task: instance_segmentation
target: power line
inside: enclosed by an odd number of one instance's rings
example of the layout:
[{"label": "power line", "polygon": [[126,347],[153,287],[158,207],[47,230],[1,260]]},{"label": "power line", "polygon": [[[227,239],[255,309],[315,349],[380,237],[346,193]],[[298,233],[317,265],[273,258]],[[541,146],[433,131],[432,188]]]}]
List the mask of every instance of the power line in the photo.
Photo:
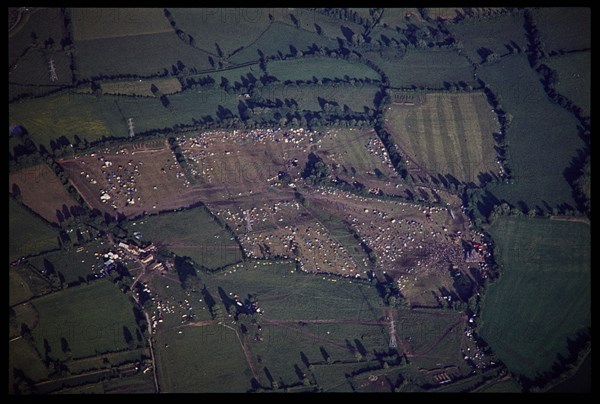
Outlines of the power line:
[{"label": "power line", "polygon": [[58,81],[58,77],[56,71],[53,58],[49,62],[50,78],[52,82],[57,81]]}]

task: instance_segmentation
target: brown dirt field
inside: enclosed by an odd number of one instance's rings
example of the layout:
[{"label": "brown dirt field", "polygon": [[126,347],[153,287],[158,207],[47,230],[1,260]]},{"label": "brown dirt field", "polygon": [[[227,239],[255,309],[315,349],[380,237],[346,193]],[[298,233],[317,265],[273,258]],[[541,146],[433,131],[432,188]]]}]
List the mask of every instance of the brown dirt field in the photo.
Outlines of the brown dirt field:
[{"label": "brown dirt field", "polygon": [[[173,154],[167,144],[162,144],[160,148],[135,145],[117,150],[91,153],[67,160],[59,161],[78,190],[92,207],[111,214],[119,212],[128,217],[136,216],[145,212],[154,212],[184,207],[198,201],[198,193],[192,190]],[[105,193],[111,197],[104,203],[101,198]]]},{"label": "brown dirt field", "polygon": [[[449,271],[450,266],[455,265],[466,272],[468,265],[464,262],[463,250],[459,239],[474,240],[475,236],[464,230],[463,226],[454,222],[446,209],[438,208],[427,208],[407,203],[379,200],[357,196],[339,191],[322,191],[304,195],[313,206],[348,223],[355,229],[362,239],[374,252],[377,257],[376,272],[385,272],[398,282],[403,295],[414,305],[436,307],[438,304],[431,291],[439,295],[439,288],[445,287],[449,291],[453,290],[453,280]],[[459,230],[463,232],[460,237],[453,235]]]},{"label": "brown dirt field", "polygon": [[[324,132],[312,132],[300,129],[296,130],[213,131],[193,136],[178,137],[178,141],[188,162],[192,168],[191,171],[201,184],[193,188],[202,194],[202,199],[208,203],[246,196],[292,189],[277,179],[278,173],[282,171],[290,175],[294,184],[302,183],[301,176],[311,151],[317,153],[329,166],[332,177],[337,176],[351,184],[355,181],[361,182],[369,189],[380,189],[387,193],[398,195],[404,193],[404,186],[400,184],[380,141],[372,130],[332,130]],[[375,170],[379,170],[383,175],[382,180],[376,177]]]},{"label": "brown dirt field", "polygon": [[23,169],[9,175],[9,192],[13,192],[13,184],[16,184],[20,189],[24,204],[50,222],[58,223],[56,212],[57,209],[62,210],[63,205],[69,207],[78,205],[76,201],[72,198],[55,175],[50,167],[45,164],[40,164],[35,166]]}]

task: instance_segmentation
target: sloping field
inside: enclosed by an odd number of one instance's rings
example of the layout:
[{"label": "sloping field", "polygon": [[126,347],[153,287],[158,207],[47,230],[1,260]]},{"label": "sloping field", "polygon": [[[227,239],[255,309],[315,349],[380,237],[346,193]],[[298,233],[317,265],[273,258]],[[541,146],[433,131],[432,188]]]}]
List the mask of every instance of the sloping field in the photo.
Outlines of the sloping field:
[{"label": "sloping field", "polygon": [[193,38],[196,46],[216,56],[218,54],[217,47],[221,50],[223,56],[227,58],[236,50],[241,47],[247,46],[255,41],[270,25],[269,13],[271,9],[259,8],[211,8],[191,9],[168,8],[178,28],[182,30]]},{"label": "sloping field", "polygon": [[576,105],[582,108],[584,114],[590,115],[591,91],[591,52],[581,52],[577,53],[554,57],[544,60],[545,64],[557,71],[559,79],[555,89],[562,95],[568,98]]},{"label": "sloping field", "polygon": [[[44,145],[47,149],[51,150],[50,142],[62,136],[66,136],[70,142],[74,142],[74,135],[79,136],[83,140],[94,141],[104,136],[119,135],[111,131],[108,124],[98,109],[99,103],[95,97],[89,95],[68,93],[56,95],[9,104],[9,121],[11,125],[23,125],[27,129],[35,143]],[[127,130],[123,130],[124,137]]]},{"label": "sloping field", "polygon": [[158,334],[157,338],[160,348],[157,352],[158,374],[162,392],[169,393],[197,393],[218,392],[243,393],[251,388],[250,382],[252,374],[247,364],[239,341],[234,330],[220,325],[212,325],[204,327],[189,327],[180,331],[170,330]]},{"label": "sloping field", "polygon": [[451,175],[461,181],[476,182],[479,173],[497,171],[496,156],[492,134],[500,129],[497,120],[483,92],[457,94],[437,93],[426,94],[422,105],[407,105],[393,104],[386,112],[386,128],[392,135],[395,142],[415,164],[433,174]]},{"label": "sloping field", "polygon": [[71,8],[71,17],[73,25],[74,37],[76,41],[105,38],[113,38],[125,36],[132,36],[170,32],[172,29],[161,8]]},{"label": "sloping field", "polygon": [[578,123],[575,116],[550,100],[544,91],[538,74],[531,69],[525,55],[515,55],[480,69],[478,74],[489,85],[496,96],[501,96],[503,109],[513,116],[512,122],[506,133],[506,141],[509,145],[507,156],[508,163],[513,171],[514,184],[490,184],[487,189],[500,200],[504,200],[516,206],[519,201],[525,203],[528,209],[536,207],[548,211],[557,205],[567,204],[573,207],[577,206],[572,195],[572,189],[564,175],[565,170],[577,154],[577,150],[583,148],[585,142],[578,136],[577,127]]},{"label": "sloping field", "polygon": [[591,14],[591,9],[588,7],[543,7],[532,11],[532,12],[540,34],[541,41],[544,42],[546,52],[557,50],[566,50],[586,49],[591,47],[591,27],[592,23]]},{"label": "sloping field", "polygon": [[381,80],[379,74],[364,64],[357,62],[351,62],[332,58],[322,57],[313,57],[309,58],[304,58],[288,60],[274,61],[267,64],[267,70],[270,75],[274,76],[283,82],[287,80],[312,80],[314,76],[318,79],[327,78],[344,78],[344,76],[361,79],[368,78],[372,80]]},{"label": "sloping field", "polygon": [[78,52],[76,58],[77,68],[82,78],[98,76],[122,75],[126,74],[149,75],[163,74],[165,69],[170,70],[179,61],[189,68],[194,67],[200,70],[211,68],[206,52],[193,48],[179,39],[175,32],[171,31],[140,36],[123,36],[116,38],[108,38],[90,39],[82,41],[75,41]]},{"label": "sloping field", "polygon": [[489,52],[493,52],[500,56],[506,54],[511,47],[514,51],[525,51],[527,48],[527,39],[525,34],[523,13],[518,11],[508,14],[500,15],[490,19],[481,20],[468,18],[465,20],[455,24],[449,25],[448,28],[463,45],[463,52],[474,62],[480,63],[485,60],[484,55]]},{"label": "sloping field", "polygon": [[58,248],[58,231],[29,212],[11,198],[9,198],[9,262],[23,256],[50,250]]},{"label": "sloping field", "polygon": [[197,263],[213,269],[237,262],[242,258],[239,245],[232,239],[232,235],[217,223],[204,208],[194,208],[183,211],[148,217],[128,225],[128,230],[140,232],[143,240],[148,240],[165,247],[182,257],[188,256]]},{"label": "sloping field", "polygon": [[590,282],[591,268],[590,227],[586,224],[543,219],[499,217],[490,228],[490,233],[497,244],[496,255],[503,270],[500,279],[490,286],[483,301],[481,317],[480,334],[490,345],[493,350],[512,372],[533,379],[551,368],[558,354],[568,357],[567,339],[582,329],[591,326],[591,291]]},{"label": "sloping field", "polygon": [[151,86],[154,84],[164,94],[172,94],[181,91],[181,84],[177,78],[171,77],[170,78],[145,80],[124,81],[108,82],[104,82],[100,85],[104,94],[126,95],[137,95],[151,97],[155,97],[151,90]]},{"label": "sloping field", "polygon": [[20,170],[9,175],[9,191],[12,193],[15,189],[15,184],[22,196],[23,203],[39,214],[48,221],[58,223],[56,211],[61,210],[64,204],[68,209],[72,206],[78,206],[77,202],[72,198],[49,167],[45,163]]},{"label": "sloping field", "polygon": [[260,56],[259,52],[265,56],[269,56],[278,55],[280,51],[282,55],[287,55],[291,53],[290,46],[291,44],[299,51],[304,52],[314,45],[335,49],[337,46],[337,42],[327,37],[303,30],[299,30],[292,26],[276,21],[255,41],[231,56],[230,61],[234,63],[245,63],[259,60]]},{"label": "sloping field", "polygon": [[392,58],[382,56],[379,51],[370,51],[364,52],[364,56],[371,60],[385,72],[389,79],[391,88],[417,88],[422,87],[432,89],[445,89],[447,84],[456,84],[463,82],[468,85],[477,86],[477,82],[473,77],[472,67],[466,59],[452,50],[409,50],[402,56],[393,54]]},{"label": "sloping field", "polygon": [[39,323],[32,331],[37,348],[44,353],[43,339],[47,339],[52,349],[54,357],[65,359],[67,355],[61,348],[61,338],[65,338],[72,354],[73,358],[83,357],[109,351],[125,350],[128,346],[124,338],[123,327],[126,326],[134,335],[137,328],[131,302],[116,286],[106,279],[102,279],[93,282],[88,285],[82,285],[41,297],[32,301],[39,314]]},{"label": "sloping field", "polygon": [[116,150],[85,154],[73,159],[59,161],[86,202],[94,208],[113,213],[117,211],[127,216],[135,216],[145,212],[153,213],[166,209],[173,209],[189,205],[194,201],[187,189],[189,185],[181,168],[177,162],[173,153],[164,143],[158,142],[158,144],[147,145],[142,143],[135,143],[128,147]]}]

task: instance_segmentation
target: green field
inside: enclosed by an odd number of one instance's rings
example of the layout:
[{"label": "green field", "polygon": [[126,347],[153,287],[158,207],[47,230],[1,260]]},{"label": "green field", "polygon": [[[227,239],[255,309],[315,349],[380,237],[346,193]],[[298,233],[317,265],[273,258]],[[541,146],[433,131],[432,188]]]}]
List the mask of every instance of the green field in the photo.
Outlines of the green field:
[{"label": "green field", "polygon": [[463,52],[473,61],[477,63],[481,63],[486,59],[477,51],[481,50],[486,53],[490,51],[500,56],[509,52],[508,45],[516,50],[514,43],[524,52],[527,48],[527,39],[525,35],[523,12],[515,12],[510,14],[505,14],[497,16],[492,19],[481,20],[470,18],[455,24],[450,25],[448,28],[463,45]]},{"label": "green field", "polygon": [[124,350],[128,348],[123,332],[123,327],[126,326],[134,336],[137,328],[131,302],[116,286],[106,279],[100,279],[89,284],[75,287],[41,297],[32,301],[39,314],[40,319],[38,324],[32,332],[36,345],[40,351],[44,351],[43,339],[47,339],[52,349],[53,356],[63,360],[68,355],[61,350],[61,338],[66,338],[73,358],[83,357],[109,351]]},{"label": "green field", "polygon": [[247,46],[254,42],[270,25],[268,14],[270,10],[262,8],[212,8],[190,9],[168,8],[178,28],[194,38],[196,46],[214,55],[213,59],[217,60],[217,44],[225,58],[229,57],[232,53],[240,47]]},{"label": "green field", "polygon": [[59,247],[57,238],[58,236],[58,231],[42,221],[16,202],[11,198],[9,198],[9,262],[17,259],[20,257],[55,249]]},{"label": "green field", "polygon": [[161,8],[71,8],[71,17],[73,24],[73,34],[75,40],[80,41],[91,39],[144,35],[156,33],[168,32],[173,31]]},{"label": "green field", "polygon": [[127,227],[130,232],[136,231],[141,232],[143,240],[151,241],[172,251],[182,257],[187,256],[191,258],[197,263],[213,269],[238,262],[242,258],[239,246],[232,238],[231,234],[223,228],[202,208],[195,208],[177,212],[148,217],[138,222],[134,227],[132,223]]},{"label": "green field", "polygon": [[36,268],[41,271],[50,269],[63,275],[66,283],[80,281],[93,273],[92,266],[96,267],[96,273],[98,273],[102,267],[103,261],[102,257],[97,257],[93,254],[107,249],[98,242],[86,244],[83,251],[77,253],[77,247],[68,252],[60,251],[47,254],[30,259],[29,262]]},{"label": "green field", "polygon": [[522,391],[521,387],[514,379],[510,378],[511,379],[492,382],[486,385],[481,388],[476,390],[476,392],[481,393],[518,393]]},{"label": "green field", "polygon": [[416,8],[407,8],[397,7],[384,9],[383,13],[380,20],[380,25],[386,24],[394,29],[397,27],[404,29],[408,22],[405,17],[407,13],[411,13],[417,20],[421,20],[420,11]]},{"label": "green field", "polygon": [[543,7],[532,11],[537,26],[540,33],[540,38],[544,45],[546,52],[557,50],[574,50],[587,49],[591,47],[591,9],[583,7]]},{"label": "green field", "polygon": [[[260,359],[261,380],[263,385],[269,386],[270,382],[267,375],[266,368],[274,380],[278,381],[281,386],[302,383],[303,379],[297,373],[296,366],[313,381],[325,389],[330,389],[346,382],[345,372],[357,371],[364,367],[366,363],[356,363],[356,358],[346,345],[346,339],[356,348],[355,339],[363,341],[366,349],[370,348],[384,349],[387,345],[387,339],[381,337],[382,326],[367,326],[334,324],[297,326],[296,324],[281,326],[264,326],[262,331],[263,341],[251,343],[251,347],[255,357]],[[370,345],[360,338],[369,338],[379,336],[376,345]],[[326,364],[321,348],[325,351],[332,361],[340,363],[335,365]],[[303,354],[309,364],[314,364],[314,372],[310,371],[303,359]],[[367,360],[373,359],[373,354],[367,354]],[[349,363],[342,365],[341,361]]]},{"label": "green field", "polygon": [[492,134],[500,129],[496,118],[483,93],[479,92],[457,94],[431,93],[424,95],[425,105],[406,105],[392,104],[386,112],[386,125],[396,144],[422,167],[432,174],[452,175],[462,182],[478,181],[479,172],[497,172],[496,156]]},{"label": "green field", "polygon": [[313,44],[331,49],[337,49],[337,42],[329,38],[318,35],[314,33],[296,29],[289,25],[278,22],[274,22],[257,40],[243,49],[233,55],[229,60],[234,63],[245,63],[260,60],[259,50],[266,56],[272,56],[280,54],[287,55],[291,53],[290,46],[291,44],[299,51],[306,52]]},{"label": "green field", "polygon": [[[33,296],[39,296],[50,292],[59,285],[54,285],[38,271],[26,264],[21,264],[10,268],[10,269],[9,300],[10,304],[17,304],[23,298],[27,299]],[[21,286],[21,282],[23,282],[23,286]]]},{"label": "green field", "polygon": [[203,78],[209,75],[215,82],[215,89],[220,86],[224,79],[232,86],[242,85],[245,81],[249,81],[253,79],[258,79],[263,74],[257,63],[240,67],[224,69],[211,72],[206,72],[189,76],[193,78]]},{"label": "green field", "polygon": [[248,366],[239,341],[234,331],[220,325],[213,325],[204,327],[188,327],[161,332],[156,336],[158,349],[156,356],[159,380],[162,393],[198,393],[217,392],[222,393],[245,392],[251,388],[250,382],[252,374]]},{"label": "green field", "polygon": [[490,286],[483,301],[479,333],[512,372],[532,379],[551,368],[559,353],[564,357],[568,357],[567,338],[591,324],[590,302],[591,298],[590,278],[591,272],[590,227],[585,224],[544,219],[499,217],[488,230],[496,243],[496,255],[502,269],[501,278]]},{"label": "green field", "polygon": [[12,306],[19,303],[31,298],[33,294],[26,280],[16,270],[11,268],[9,272],[9,305]]},{"label": "green field", "polygon": [[[321,36],[337,40],[338,38],[347,39],[342,30],[342,26],[346,28],[346,32],[359,33],[363,32],[364,28],[360,25],[355,23],[350,20],[343,20],[336,17],[323,14],[318,11],[299,8],[289,8],[285,9],[276,9],[274,14],[275,20],[288,25],[292,27],[294,23],[292,16],[298,21],[298,26],[301,32],[316,34],[321,30]],[[330,48],[334,50],[335,46]]]},{"label": "green field", "polygon": [[159,99],[146,97],[124,97],[104,95],[99,98],[93,95],[76,93],[63,94],[11,104],[9,106],[9,121],[11,125],[24,125],[36,143],[45,145],[46,149],[51,150],[50,142],[64,135],[70,142],[75,142],[75,137],[92,142],[100,139],[105,136],[124,137],[128,135],[127,119],[133,118],[135,130],[138,133],[149,130],[170,127],[180,123],[191,124],[194,118],[199,119],[208,115],[214,117],[219,106],[229,109],[232,113],[237,113],[237,96],[228,94],[220,89],[201,91],[188,91],[168,96],[173,110],[163,106]]},{"label": "green field", "polygon": [[139,95],[149,97],[155,97],[151,90],[151,86],[154,84],[162,93],[167,95],[179,92],[181,91],[181,84],[177,78],[169,77],[170,78],[143,80],[126,81],[104,82],[101,85],[102,92],[105,94]]},{"label": "green field", "polygon": [[500,96],[503,109],[512,115],[513,119],[506,136],[508,164],[513,170],[514,184],[491,184],[486,188],[500,200],[505,200],[516,206],[520,200],[530,209],[538,206],[542,211],[566,203],[573,207],[576,206],[572,196],[572,190],[563,173],[579,149],[583,148],[584,144],[577,132],[577,120],[572,114],[550,100],[544,92],[539,75],[531,69],[525,54],[503,59],[497,63],[479,69],[479,74],[497,96]]},{"label": "green field", "polygon": [[37,39],[37,43],[44,47],[44,43],[48,38],[52,38],[56,44],[59,44],[63,34],[63,14],[59,8],[37,8],[29,10],[27,17],[22,18],[27,19],[26,23],[21,29],[10,34],[9,49],[8,48],[9,65],[16,64],[22,54],[32,43],[32,38],[31,33],[35,32]]},{"label": "green field", "polygon": [[218,273],[210,277],[205,277],[206,284],[215,289],[219,286],[228,293],[235,293],[242,297],[246,297],[250,293],[255,294],[261,307],[270,319],[292,319],[296,320],[307,319],[348,318],[355,319],[373,319],[381,316],[380,299],[374,286],[353,282],[348,279],[338,279],[315,274],[297,273],[292,264],[275,264],[269,265],[257,263],[257,268],[251,263],[243,263],[230,270]]},{"label": "green field", "polygon": [[375,109],[374,102],[375,96],[379,91],[379,87],[372,85],[356,86],[344,84],[333,87],[333,86],[306,85],[300,86],[292,85],[273,84],[262,87],[260,91],[263,98],[273,101],[278,99],[282,101],[286,99],[295,101],[298,105],[298,110],[315,111],[322,111],[323,109],[320,102],[337,103],[340,108],[342,114],[346,105],[351,111],[363,113],[366,107],[371,110]]},{"label": "green field", "polygon": [[432,89],[445,89],[447,84],[457,84],[461,82],[474,87],[478,85],[473,76],[472,68],[467,60],[451,50],[408,50],[404,56],[395,58],[383,57],[379,51],[372,51],[364,52],[365,57],[371,60],[385,72],[389,79],[391,88],[417,88],[422,87]]},{"label": "green field", "polygon": [[[61,43],[64,33],[64,17],[60,8],[30,8],[29,11],[23,13],[21,28],[9,34],[9,44],[8,49],[9,67],[9,100],[19,95],[28,93],[40,96],[61,86],[71,84],[72,78],[71,72],[69,67],[70,59],[66,53],[61,51]],[[58,79],[55,83],[51,81],[49,73],[49,62],[52,58],[54,60]],[[36,35],[37,47],[33,47],[32,32]],[[53,45],[45,44],[48,39],[54,41]]]},{"label": "green field", "polygon": [[48,371],[41,360],[40,356],[31,343],[22,338],[20,338],[9,342],[8,385],[9,383],[9,394],[16,394],[13,387],[14,377],[14,370],[15,368],[23,372],[25,376],[35,382],[45,379],[48,375]]},{"label": "green field", "polygon": [[195,67],[200,70],[211,68],[207,54],[186,44],[178,38],[174,31],[147,35],[125,36],[116,38],[105,38],[76,41],[77,54],[76,58],[77,68],[81,78],[88,78],[102,75],[106,76],[127,74],[148,75],[162,74],[166,68],[170,72],[173,65],[180,61],[189,68]]},{"label": "green field", "polygon": [[[36,96],[41,96],[62,86],[71,85],[72,81],[72,74],[69,66],[70,62],[70,58],[64,53],[56,53],[45,50],[32,48],[23,56],[19,58],[19,61],[15,68],[10,71],[9,78],[9,100],[21,94],[31,93]],[[56,71],[58,80],[52,81],[49,72],[49,61],[54,59],[54,64]]]},{"label": "green field", "polygon": [[588,51],[549,58],[542,62],[558,72],[559,81],[556,85],[556,90],[562,95],[568,98],[576,105],[583,109],[583,114],[589,116],[590,112],[591,94],[591,52]]},{"label": "green field", "polygon": [[284,83],[287,80],[313,80],[313,76],[318,79],[329,78],[339,78],[343,79],[346,75],[351,78],[378,80],[381,79],[376,72],[364,64],[357,62],[352,62],[326,57],[310,57],[304,58],[278,61],[274,61],[267,64],[267,70],[270,75],[274,76]]},{"label": "green field", "polygon": [[[67,93],[9,104],[9,121],[11,125],[22,125],[27,129],[35,143],[42,144],[50,151],[50,141],[65,136],[73,143],[75,134],[83,140],[93,141],[105,136],[118,135],[111,132],[111,128],[104,118],[98,107],[103,104],[95,97],[90,95]],[[106,112],[114,120],[114,107]],[[127,134],[124,119],[123,124],[123,137]]]}]

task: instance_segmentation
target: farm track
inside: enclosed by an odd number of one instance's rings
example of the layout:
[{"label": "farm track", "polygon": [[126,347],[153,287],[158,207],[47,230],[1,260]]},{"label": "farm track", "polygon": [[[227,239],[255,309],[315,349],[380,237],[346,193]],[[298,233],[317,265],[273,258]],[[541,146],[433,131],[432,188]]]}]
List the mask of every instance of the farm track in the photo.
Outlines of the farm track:
[{"label": "farm track", "polygon": [[560,216],[550,216],[550,220],[561,221],[574,222],[578,222],[586,224],[591,226],[591,221],[586,217],[580,217]]}]

